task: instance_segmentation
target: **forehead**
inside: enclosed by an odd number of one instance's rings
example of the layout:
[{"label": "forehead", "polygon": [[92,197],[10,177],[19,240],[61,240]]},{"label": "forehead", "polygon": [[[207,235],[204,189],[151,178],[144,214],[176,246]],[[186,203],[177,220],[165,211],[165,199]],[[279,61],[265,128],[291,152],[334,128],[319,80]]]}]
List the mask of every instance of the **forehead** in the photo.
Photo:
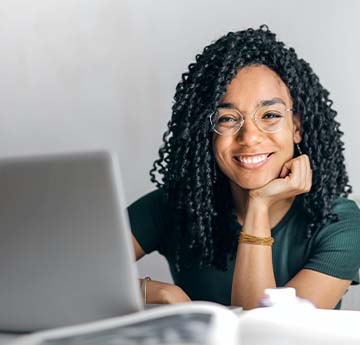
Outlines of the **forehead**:
[{"label": "forehead", "polygon": [[258,65],[254,66],[247,66],[240,69],[227,87],[227,90],[221,101],[222,102],[231,103],[238,108],[245,111],[253,108],[262,101],[278,98],[284,101],[286,105],[290,106],[292,102],[288,88],[278,75],[274,71],[267,67],[262,65]]}]

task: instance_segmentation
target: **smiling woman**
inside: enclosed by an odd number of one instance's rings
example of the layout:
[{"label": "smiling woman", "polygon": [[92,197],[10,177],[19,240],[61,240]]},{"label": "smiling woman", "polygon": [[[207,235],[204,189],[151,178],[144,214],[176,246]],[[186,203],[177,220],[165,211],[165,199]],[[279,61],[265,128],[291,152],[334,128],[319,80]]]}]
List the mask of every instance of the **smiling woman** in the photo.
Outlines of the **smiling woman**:
[{"label": "smiling woman", "polygon": [[299,296],[309,299],[318,307],[327,308],[339,307],[341,299],[349,285],[359,283],[360,251],[360,212],[355,203],[346,198],[351,191],[344,163],[342,135],[328,92],[321,84],[307,62],[297,57],[294,49],[286,47],[265,25],[256,30],[252,29],[229,33],[208,46],[196,58],[177,86],[172,116],[164,136],[164,143],[150,173],[152,181],[156,183],[157,189],[141,198],[128,208],[137,260],[147,253],[157,250],[167,258],[176,285],[147,280],[147,303],[174,303],[190,300],[206,300],[252,308],[257,307],[266,287],[294,286]]},{"label": "smiling woman", "polygon": [[[245,194],[249,190],[261,187],[280,176],[284,164],[292,159],[294,152],[294,143],[298,144],[301,140],[299,115],[292,115],[292,101],[286,86],[275,72],[262,65],[254,65],[240,69],[232,80],[218,107],[214,129],[218,135],[213,135],[213,151],[220,170],[228,177],[233,194]],[[229,110],[253,115],[241,122],[241,126],[237,126],[237,132],[224,130],[224,125],[228,127],[234,117],[228,115]],[[244,208],[241,208],[241,213],[244,213]]]}]

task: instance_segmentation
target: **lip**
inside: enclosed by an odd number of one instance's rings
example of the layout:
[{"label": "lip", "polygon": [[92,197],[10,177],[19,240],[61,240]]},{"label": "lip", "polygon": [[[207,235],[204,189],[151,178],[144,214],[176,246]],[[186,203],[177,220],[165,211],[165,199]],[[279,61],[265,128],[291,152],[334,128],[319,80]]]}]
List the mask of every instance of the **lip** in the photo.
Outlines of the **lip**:
[{"label": "lip", "polygon": [[[247,154],[242,154],[235,156],[233,156],[232,160],[238,165],[243,168],[251,170],[252,169],[256,169],[263,166],[264,165],[272,158],[273,154],[273,152],[269,152],[271,153],[267,153]],[[240,156],[246,157],[250,157],[259,156],[261,155],[267,155],[267,157],[262,161],[254,163],[248,163],[242,162],[236,158]]]}]

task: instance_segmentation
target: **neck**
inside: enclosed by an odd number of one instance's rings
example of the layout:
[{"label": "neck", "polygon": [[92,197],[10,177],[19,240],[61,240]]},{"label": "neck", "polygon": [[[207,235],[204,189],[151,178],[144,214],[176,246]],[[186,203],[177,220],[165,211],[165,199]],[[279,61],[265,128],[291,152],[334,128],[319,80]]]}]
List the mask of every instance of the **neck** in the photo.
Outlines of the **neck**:
[{"label": "neck", "polygon": [[[230,187],[232,196],[234,203],[235,209],[239,223],[243,226],[245,218],[246,215],[249,196],[249,191],[251,190],[244,189],[235,184],[230,181]],[[291,197],[293,198],[284,199],[277,202],[272,205],[269,210],[270,223],[270,227],[273,228],[278,224],[285,215],[290,208],[294,201],[296,197]]]}]

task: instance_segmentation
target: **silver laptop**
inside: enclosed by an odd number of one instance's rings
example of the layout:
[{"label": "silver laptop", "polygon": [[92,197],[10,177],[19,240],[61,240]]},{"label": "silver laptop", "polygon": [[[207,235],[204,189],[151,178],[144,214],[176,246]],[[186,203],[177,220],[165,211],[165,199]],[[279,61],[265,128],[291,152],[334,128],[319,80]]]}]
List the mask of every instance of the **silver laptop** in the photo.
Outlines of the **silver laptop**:
[{"label": "silver laptop", "polygon": [[92,152],[0,160],[0,331],[31,331],[76,324],[117,316],[141,310],[142,304],[129,231],[129,227],[117,159],[115,155],[107,152]]}]

